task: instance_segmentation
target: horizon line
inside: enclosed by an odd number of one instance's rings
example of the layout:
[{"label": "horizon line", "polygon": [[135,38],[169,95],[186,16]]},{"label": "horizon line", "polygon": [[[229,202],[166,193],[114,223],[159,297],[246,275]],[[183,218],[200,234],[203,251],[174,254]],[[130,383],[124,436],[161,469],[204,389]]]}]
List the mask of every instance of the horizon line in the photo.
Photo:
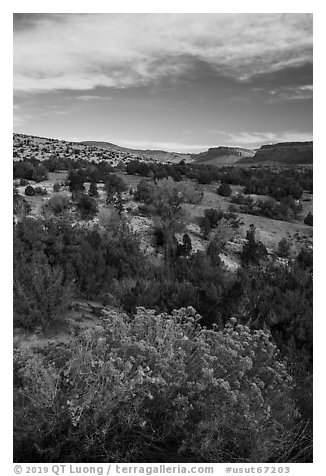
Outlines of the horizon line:
[{"label": "horizon line", "polygon": [[[134,147],[120,145],[116,143],[110,142],[109,140],[93,139],[86,140],[61,138],[49,137],[41,136],[33,134],[29,134],[21,132],[14,132],[13,130],[13,135],[22,135],[26,136],[59,141],[68,142],[76,144],[83,144],[83,142],[100,142],[114,145],[115,146],[131,150],[142,151],[160,151],[169,153],[193,155],[194,154],[199,154],[215,148],[232,148],[250,150],[257,150],[266,145],[273,145],[281,143],[312,143],[313,139],[309,140],[285,141],[267,141],[259,146],[253,147],[246,147],[242,145],[203,145],[203,150],[198,152],[190,152],[171,150],[167,150],[160,148],[148,148],[144,146],[144,148],[140,148],[137,146],[132,146]],[[189,147],[198,147],[194,145],[193,146],[189,145]]]}]

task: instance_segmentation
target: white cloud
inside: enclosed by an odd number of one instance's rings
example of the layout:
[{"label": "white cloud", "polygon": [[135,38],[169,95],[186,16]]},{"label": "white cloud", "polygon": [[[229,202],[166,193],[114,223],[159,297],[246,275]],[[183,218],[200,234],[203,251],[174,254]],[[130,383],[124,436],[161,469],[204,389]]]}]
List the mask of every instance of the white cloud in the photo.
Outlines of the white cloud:
[{"label": "white cloud", "polygon": [[106,141],[111,142],[117,145],[128,148],[146,150],[146,149],[155,150],[160,150],[172,152],[187,153],[192,153],[201,152],[213,146],[214,145],[200,144],[189,144],[177,142],[148,141],[131,140],[121,139],[117,138],[112,140],[104,139],[100,139]]},{"label": "white cloud", "polygon": [[89,101],[94,101],[101,100],[99,101],[106,100],[112,100],[112,98],[110,97],[94,95],[82,95],[80,96],[76,96],[75,99],[88,102]]},{"label": "white cloud", "polygon": [[110,137],[104,135],[96,136],[92,135],[74,136],[61,135],[56,137],[56,139],[74,142],[90,141],[105,142],[109,142],[122,147],[139,150],[159,150],[171,152],[186,153],[195,153],[204,151],[211,147],[215,147],[217,145],[201,144],[189,144],[181,142],[175,142],[148,140],[131,140],[116,136]]},{"label": "white cloud", "polygon": [[65,14],[59,21],[40,20],[33,28],[16,30],[14,41],[14,86],[17,91],[44,91],[56,89],[87,90],[97,86],[118,87],[147,84],[168,77],[174,77],[191,71],[194,59],[207,62],[220,73],[244,80],[255,74],[274,71],[287,66],[300,65],[312,60],[312,14],[103,14]]},{"label": "white cloud", "polygon": [[270,93],[271,97],[267,101],[271,103],[285,100],[296,101],[307,100],[313,98],[313,85],[302,85],[304,86],[299,86],[295,88],[289,87],[282,87],[275,90],[271,90]]},{"label": "white cloud", "polygon": [[[254,148],[259,147],[264,144],[283,142],[312,141],[313,137],[312,132],[306,132],[287,131],[278,133],[268,132],[248,132],[230,133],[224,132],[224,134],[227,138],[229,145],[248,147]],[[219,135],[222,131],[218,131]]]}]

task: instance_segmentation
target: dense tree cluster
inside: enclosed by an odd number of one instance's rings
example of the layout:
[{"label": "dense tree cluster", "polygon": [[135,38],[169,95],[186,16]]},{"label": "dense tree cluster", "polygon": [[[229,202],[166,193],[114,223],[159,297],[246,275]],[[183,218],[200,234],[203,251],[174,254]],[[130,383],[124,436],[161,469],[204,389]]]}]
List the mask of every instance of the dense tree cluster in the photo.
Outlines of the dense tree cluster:
[{"label": "dense tree cluster", "polygon": [[48,179],[48,169],[40,161],[33,159],[25,160],[14,161],[13,166],[13,178],[21,178],[38,182]]},{"label": "dense tree cluster", "polygon": [[313,181],[313,174],[311,168],[283,168],[280,170],[276,168],[234,167],[218,167],[201,164],[180,162],[179,164],[159,164],[152,162],[142,162],[134,160],[128,163],[126,169],[128,174],[136,175],[140,175],[144,177],[153,177],[153,180],[171,177],[176,181],[180,181],[182,177],[194,180],[201,184],[207,184],[220,181],[222,182],[218,193],[224,196],[230,196],[231,190],[228,186],[229,184],[244,186],[244,193],[248,194],[269,195],[277,200],[287,197],[299,199],[302,195],[304,189],[312,193]]},{"label": "dense tree cluster", "polygon": [[237,167],[225,167],[218,169],[222,175],[222,180],[227,183],[231,184],[244,186],[244,192],[248,194],[269,195],[278,200],[289,195],[296,199],[300,198],[304,189],[312,193],[313,189],[313,172],[311,167],[293,168],[295,167],[282,167],[281,169],[270,167],[251,167],[247,168]]},{"label": "dense tree cluster", "polygon": [[176,181],[182,180],[183,170],[182,165],[174,164],[167,164],[151,162],[145,162],[137,160],[132,160],[127,163],[126,170],[127,174],[132,175],[140,175],[144,177],[152,177],[154,180],[163,179],[170,177]]},{"label": "dense tree cluster", "polygon": [[231,197],[231,203],[238,205],[235,209],[241,213],[246,213],[246,214],[262,216],[273,219],[287,221],[291,221],[299,218],[303,210],[302,204],[297,202],[292,196],[283,197],[279,202],[272,198],[254,200],[251,196],[247,196],[241,193],[237,193]]},{"label": "dense tree cluster", "polygon": [[139,268],[141,270],[139,245],[124,222],[111,222],[112,228],[105,231],[96,228],[90,229],[74,226],[66,218],[54,218],[38,219],[26,218],[18,222],[14,229],[14,265],[19,273],[24,273],[28,276],[31,263],[37,260],[40,253],[52,268],[60,268],[63,274],[63,281],[74,282],[78,292],[87,297],[94,297],[109,290],[109,286],[113,280],[138,274]]}]

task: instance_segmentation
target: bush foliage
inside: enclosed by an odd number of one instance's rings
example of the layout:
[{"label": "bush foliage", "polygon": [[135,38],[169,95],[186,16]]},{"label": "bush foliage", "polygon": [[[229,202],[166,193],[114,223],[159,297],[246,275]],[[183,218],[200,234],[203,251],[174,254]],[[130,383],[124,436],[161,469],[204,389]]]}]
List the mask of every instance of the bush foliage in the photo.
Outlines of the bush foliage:
[{"label": "bush foliage", "polygon": [[251,330],[233,320],[221,331],[202,329],[196,311],[190,307],[168,314],[158,314],[140,307],[133,319],[113,311],[106,313],[103,325],[73,340],[65,350],[27,355],[20,351],[15,354],[15,377],[16,389],[14,426],[15,432],[15,461],[62,462],[90,462],[111,461],[134,462],[194,461],[229,462],[234,461],[271,462],[281,457],[288,449],[284,446],[299,415],[291,397],[292,380],[268,332]]}]

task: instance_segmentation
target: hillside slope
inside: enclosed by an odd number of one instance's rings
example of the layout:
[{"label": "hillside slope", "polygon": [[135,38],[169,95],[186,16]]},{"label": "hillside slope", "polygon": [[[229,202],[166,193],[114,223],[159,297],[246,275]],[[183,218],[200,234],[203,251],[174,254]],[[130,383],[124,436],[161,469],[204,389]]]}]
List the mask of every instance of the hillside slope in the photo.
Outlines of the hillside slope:
[{"label": "hillside slope", "polygon": [[135,149],[118,146],[114,144],[108,142],[88,141],[82,141],[81,144],[89,146],[112,150],[126,154],[134,157],[136,156],[142,159],[144,159],[165,162],[172,162],[176,163],[184,160],[188,162],[192,160],[191,158],[191,154],[184,153],[170,152],[162,150],[152,150],[148,149],[144,150],[140,149]]}]

